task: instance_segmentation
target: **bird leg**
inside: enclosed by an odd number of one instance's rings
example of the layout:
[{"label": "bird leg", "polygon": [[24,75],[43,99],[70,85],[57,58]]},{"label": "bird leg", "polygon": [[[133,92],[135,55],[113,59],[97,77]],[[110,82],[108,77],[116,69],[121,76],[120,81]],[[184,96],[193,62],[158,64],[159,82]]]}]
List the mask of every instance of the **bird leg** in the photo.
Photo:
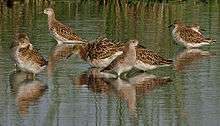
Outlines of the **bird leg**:
[{"label": "bird leg", "polygon": [[32,74],[32,79],[35,80],[36,76],[35,74]]}]

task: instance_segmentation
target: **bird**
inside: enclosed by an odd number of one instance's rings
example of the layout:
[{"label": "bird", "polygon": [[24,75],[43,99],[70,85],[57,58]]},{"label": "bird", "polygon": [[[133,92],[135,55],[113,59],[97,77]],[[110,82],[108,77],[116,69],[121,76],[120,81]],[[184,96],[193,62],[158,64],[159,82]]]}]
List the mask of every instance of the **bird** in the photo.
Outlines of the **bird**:
[{"label": "bird", "polygon": [[48,24],[49,30],[51,34],[56,40],[58,43],[59,44],[74,44],[85,43],[85,40],[84,40],[75,33],[71,28],[66,25],[65,25],[57,20],[56,21],[55,14],[55,13],[53,9],[51,8],[47,8],[45,9],[44,10],[44,14],[47,14],[48,16]]},{"label": "bird", "polygon": [[123,46],[118,46],[119,44],[118,45],[114,43],[110,40],[104,37],[99,37],[93,42],[82,44],[80,45],[79,54],[81,58],[82,59],[86,61],[93,67],[100,68],[104,68],[108,66],[115,58],[123,53],[123,49],[122,51]]},{"label": "bird", "polygon": [[167,59],[154,52],[142,47],[138,47],[136,50],[137,59],[136,61],[136,65],[135,63],[134,67],[140,70],[146,71],[149,70],[155,69],[160,67],[171,66],[173,64],[173,60],[169,59]]},{"label": "bird", "polygon": [[100,71],[103,72],[107,72],[107,73],[111,71],[112,71],[116,72],[118,77],[120,77],[121,73],[128,71],[132,69],[136,62],[136,47],[138,44],[138,40],[129,40],[128,44],[127,42],[123,49],[123,53],[116,58],[105,68]]},{"label": "bird", "polygon": [[200,28],[200,26],[196,24],[192,24],[194,25],[188,26],[188,27],[200,34],[202,34],[202,31],[205,31],[205,29]]},{"label": "bird", "polygon": [[[95,42],[91,43],[87,43],[83,45],[80,45],[79,51],[80,57],[86,61],[93,67],[100,68],[104,68],[108,66],[114,59],[123,53],[123,49],[125,45],[124,43],[120,42],[115,43],[107,38],[98,38]],[[134,67],[144,71],[154,69],[159,67],[168,66],[172,65],[173,61],[171,59],[167,59],[152,51],[151,51],[140,45],[139,44],[136,48],[137,59]]]},{"label": "bird", "polygon": [[47,62],[41,54],[35,49],[33,47],[27,34],[25,33],[18,33],[15,35],[15,39],[11,47],[11,50],[12,58],[18,68],[23,71],[27,73],[32,73],[34,78],[35,74],[37,74],[43,71],[47,65]]},{"label": "bird", "polygon": [[179,20],[175,20],[174,23],[167,27],[175,26],[174,27],[174,29],[172,31],[172,35],[174,40],[178,43],[183,45],[187,48],[196,48],[200,47],[204,45],[208,45],[216,41],[217,40],[213,40],[215,39],[205,37],[198,29],[201,27],[189,27],[184,24]]}]

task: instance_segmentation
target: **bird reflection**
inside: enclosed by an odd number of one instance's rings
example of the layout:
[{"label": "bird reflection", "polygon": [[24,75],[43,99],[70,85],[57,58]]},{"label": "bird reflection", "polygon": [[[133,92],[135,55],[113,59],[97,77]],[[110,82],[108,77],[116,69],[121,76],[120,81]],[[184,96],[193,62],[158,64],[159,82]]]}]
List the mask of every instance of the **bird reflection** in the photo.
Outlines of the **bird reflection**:
[{"label": "bird reflection", "polygon": [[149,75],[144,73],[131,78],[127,80],[119,79],[121,78],[116,79],[110,78],[105,78],[101,77],[96,73],[100,70],[92,69],[86,74],[87,73],[85,73],[81,75],[74,80],[75,84],[79,86],[88,85],[89,90],[90,90],[96,93],[100,93],[110,95],[115,95],[124,100],[127,102],[129,110],[133,113],[136,109],[137,103],[137,98],[140,98],[154,89],[155,87],[168,84],[168,82],[171,82],[171,79],[168,77],[160,77],[153,75]]},{"label": "bird reflection", "polygon": [[11,92],[15,94],[16,98],[16,103],[18,107],[19,112],[22,116],[26,116],[24,115],[28,114],[28,110],[29,106],[37,102],[44,94],[47,88],[48,87],[39,80],[31,80],[26,78],[26,73],[19,71],[20,72],[15,72],[10,75],[10,80]]},{"label": "bird reflection", "polygon": [[111,85],[110,85],[104,80],[102,75],[100,74],[99,69],[95,68],[91,68],[87,73],[84,73],[79,76],[75,78],[74,79],[74,84],[79,87],[84,85],[88,86],[89,90],[90,90],[96,93],[101,93],[106,94],[104,93],[109,93],[111,89]]},{"label": "bird reflection", "polygon": [[176,58],[176,62],[175,66],[177,71],[180,72],[184,70],[186,66],[187,66],[193,63],[193,62],[207,58],[209,58],[214,55],[215,54],[213,54],[208,51],[204,51],[200,49],[186,49],[184,50],[180,53],[178,54]]},{"label": "bird reflection", "polygon": [[171,80],[169,77],[160,77],[153,75],[149,75],[144,73],[131,78],[130,78],[127,80],[117,79],[113,81],[109,81],[115,90],[117,95],[121,98],[125,100],[127,102],[129,110],[133,111],[132,112],[136,110],[136,101],[147,93],[148,93],[154,89],[155,87],[160,86],[167,84],[172,81]]},{"label": "bird reflection", "polygon": [[56,46],[53,50],[49,57],[48,64],[48,75],[51,76],[53,71],[54,71],[54,69],[56,65],[59,61],[66,60],[73,54],[77,54],[78,52],[79,45],[78,47],[78,45],[70,44],[60,44]]},{"label": "bird reflection", "polygon": [[12,94],[13,93],[17,92],[17,90],[20,84],[27,79],[29,79],[28,74],[22,71],[18,71],[17,70],[13,71],[10,75],[9,78],[11,90]]}]

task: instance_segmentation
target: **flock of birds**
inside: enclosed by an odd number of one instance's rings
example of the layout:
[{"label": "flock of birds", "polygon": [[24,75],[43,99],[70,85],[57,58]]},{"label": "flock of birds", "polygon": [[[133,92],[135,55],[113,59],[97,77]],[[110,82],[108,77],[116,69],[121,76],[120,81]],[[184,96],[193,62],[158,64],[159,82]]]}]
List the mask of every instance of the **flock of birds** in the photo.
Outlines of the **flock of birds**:
[{"label": "flock of birds", "polygon": [[[57,43],[62,45],[66,44],[70,44],[79,46],[79,56],[89,64],[94,67],[99,69],[99,74],[105,76],[111,75],[115,78],[120,78],[122,73],[126,73],[134,67],[141,70],[145,71],[157,68],[166,66],[170,66],[173,64],[173,60],[165,58],[153,52],[138,44],[138,40],[130,40],[125,43],[117,43],[113,42],[106,38],[98,40],[94,42],[89,42],[85,40],[80,37],[69,27],[56,20],[54,10],[51,8],[46,8],[43,13],[48,15],[48,24],[49,30],[54,39],[56,39]],[[14,41],[11,47],[12,57],[17,67],[21,70],[25,72],[34,76],[43,71],[47,67],[48,63],[46,59],[33,47],[29,38],[26,33],[17,33]],[[176,19],[173,24],[168,27],[174,26],[174,29],[172,31],[172,36],[176,42],[183,45],[187,48],[196,48],[204,45],[208,45],[216,41],[210,38],[205,37],[202,33],[200,28],[198,25],[188,26],[184,24],[180,21]]]}]

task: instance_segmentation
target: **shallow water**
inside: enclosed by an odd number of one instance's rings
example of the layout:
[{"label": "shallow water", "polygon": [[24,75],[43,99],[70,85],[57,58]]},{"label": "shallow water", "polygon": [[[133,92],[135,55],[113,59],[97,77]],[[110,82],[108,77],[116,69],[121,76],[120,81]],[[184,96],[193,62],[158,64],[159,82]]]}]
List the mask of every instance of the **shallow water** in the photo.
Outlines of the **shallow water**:
[{"label": "shallow water", "polygon": [[[80,125],[82,126],[87,125],[91,126],[96,125],[102,126],[107,125],[175,125],[204,126],[209,125],[216,126],[220,125],[220,68],[220,46],[218,42],[220,41],[220,10],[219,3],[213,1],[207,4],[191,1],[179,3],[174,2],[170,3],[159,3],[146,5],[142,4],[120,8],[113,5],[100,6],[95,2],[90,1],[84,2],[56,1],[50,2],[55,9],[56,17],[64,23],[70,25],[81,37],[89,40],[93,40],[100,36],[105,36],[111,39],[116,40],[125,41],[129,39],[138,39],[142,45],[156,52],[165,57],[175,60],[175,67],[162,68],[138,74],[133,71],[130,78],[126,80],[113,80],[96,78],[94,69],[90,69],[90,66],[73,54],[70,58],[66,59],[65,56],[75,52],[75,48],[71,47],[66,51],[62,52],[62,47],[56,46],[56,42],[48,33],[46,15],[40,14],[44,8],[48,6],[47,2],[38,1],[34,2],[29,1],[24,3],[16,1],[12,7],[8,8],[5,4],[1,3],[0,10],[0,104],[0,125],[4,126],[21,125],[35,125],[39,126],[60,125]],[[9,55],[9,47],[13,39],[13,35],[19,31],[27,32],[31,39],[34,46],[48,59],[50,63],[47,70],[38,75],[35,81],[25,81],[26,75],[23,73],[15,72],[13,63]],[[172,39],[170,34],[171,30],[166,27],[175,19],[180,19],[189,24],[196,23],[202,26],[205,35],[216,39],[217,43],[210,46],[205,46],[197,50],[186,50],[181,46],[177,45]]]}]

